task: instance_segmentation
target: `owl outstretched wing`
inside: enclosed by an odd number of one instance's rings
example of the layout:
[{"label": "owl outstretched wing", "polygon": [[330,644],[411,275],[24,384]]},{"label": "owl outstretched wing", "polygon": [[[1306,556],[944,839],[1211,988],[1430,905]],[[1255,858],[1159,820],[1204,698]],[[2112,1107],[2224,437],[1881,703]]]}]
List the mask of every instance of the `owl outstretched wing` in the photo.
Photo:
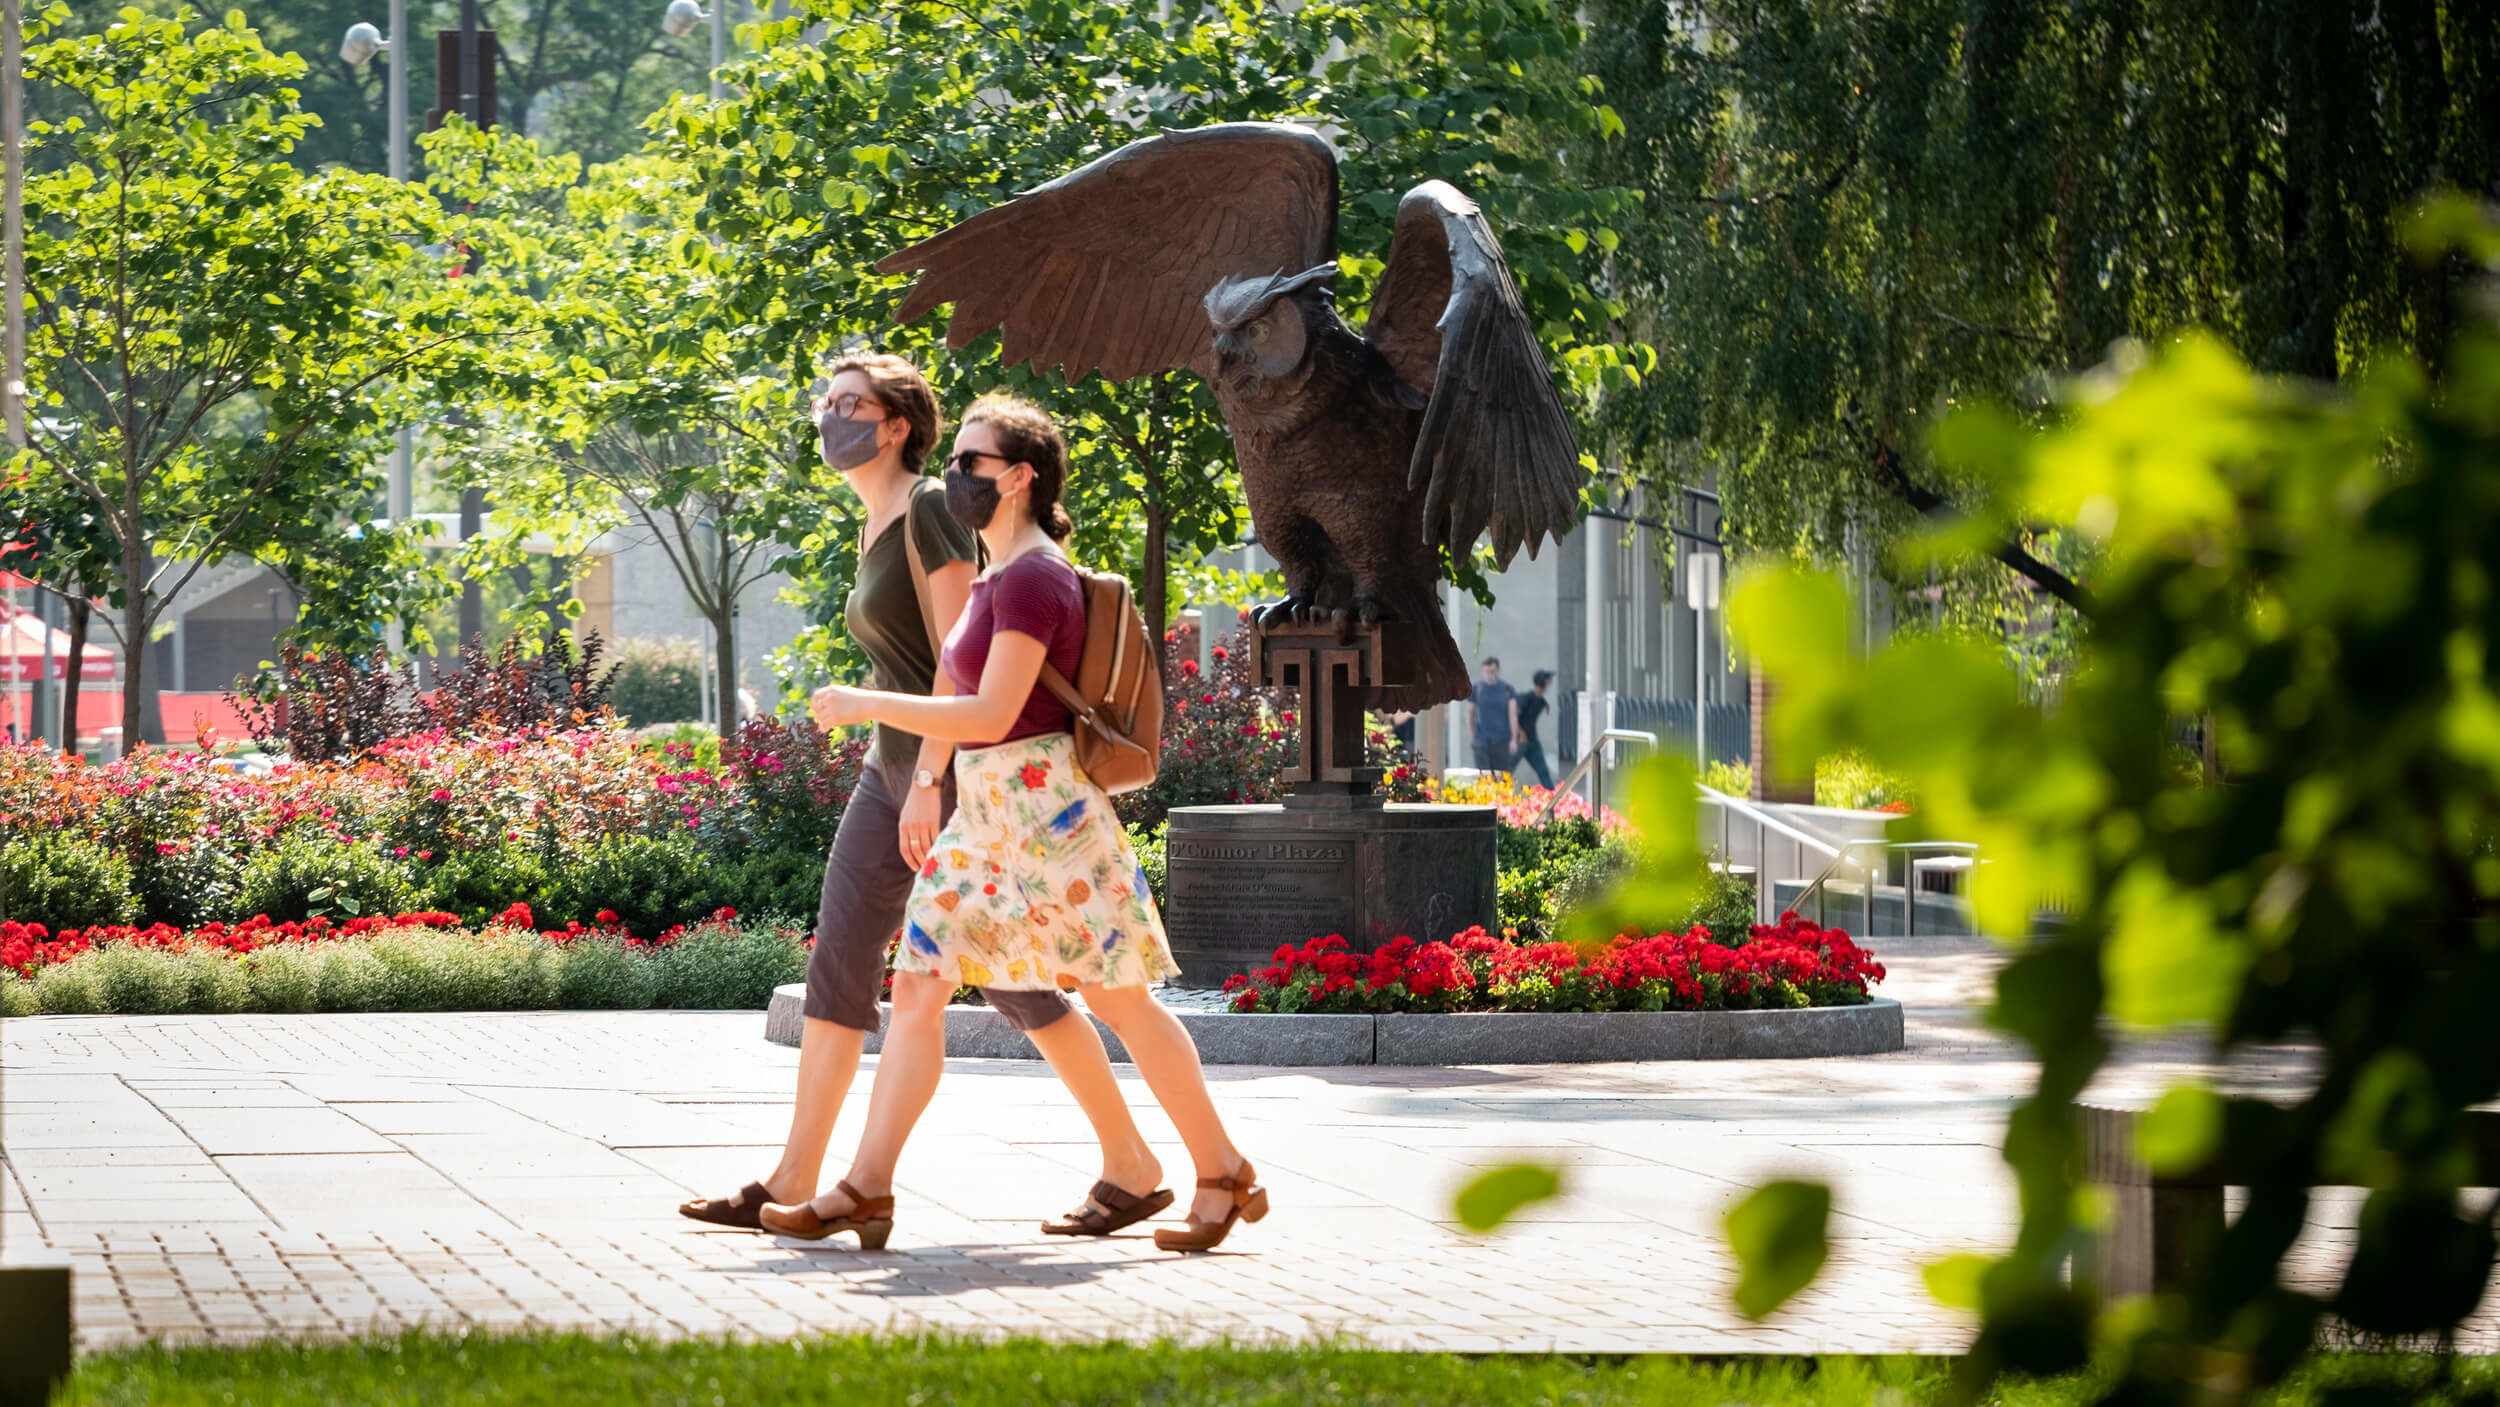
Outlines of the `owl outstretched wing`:
[{"label": "owl outstretched wing", "polygon": [[1461,558],[1489,528],[1497,561],[1505,567],[1524,543],[1533,557],[1543,537],[1561,538],[1576,517],[1582,473],[1576,442],[1527,312],[1493,234],[1476,205],[1448,184],[1434,180],[1415,187],[1401,201],[1386,265],[1372,302],[1365,335],[1404,384],[1428,400],[1409,470],[1410,487],[1424,490],[1423,536]]},{"label": "owl outstretched wing", "polygon": [[1338,189],[1334,149],[1317,133],[1285,123],[1228,123],[1141,139],[878,262],[880,272],[922,271],[895,315],[899,324],[952,301],[948,345],[959,348],[992,327],[1003,327],[1003,361],[1060,370],[1072,380],[1096,369],[1114,381],[1183,366],[1213,374],[1211,331],[1201,300],[1221,278],[1301,270],[1335,260]]}]

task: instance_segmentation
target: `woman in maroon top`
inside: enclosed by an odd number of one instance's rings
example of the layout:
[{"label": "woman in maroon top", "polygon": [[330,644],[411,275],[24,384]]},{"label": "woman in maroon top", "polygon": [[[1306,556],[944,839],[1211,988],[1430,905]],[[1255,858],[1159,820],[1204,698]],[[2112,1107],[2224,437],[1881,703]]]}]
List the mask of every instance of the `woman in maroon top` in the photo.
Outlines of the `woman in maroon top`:
[{"label": "woman in maroon top", "polygon": [[1222,1242],[1236,1220],[1264,1217],[1268,1197],[1216,1114],[1188,1031],[1152,995],[1150,984],[1177,972],[1153,900],[1108,798],[1076,764],[1069,712],[1039,682],[1044,662],[1073,675],[1085,641],[1081,584],[1056,545],[1071,529],[1060,501],[1065,472],[1065,444],[1046,412],[1014,398],[992,395],[966,411],[947,473],[948,508],[983,535],[993,567],[979,578],[943,655],[955,694],[928,697],[843,687],[820,690],[812,705],[826,727],[870,721],[957,744],[958,810],[933,843],[912,892],[895,969],[898,999],[906,981],[1030,991],[1076,990],[1117,1035],[1188,1146],[1199,1177],[1187,1228],[1159,1228],[1156,1242],[1167,1249],[1204,1250]]},{"label": "woman in maroon top", "polygon": [[[882,1244],[891,1222],[873,1214],[888,1199],[902,1147],[932,1096],[944,1064],[944,1009],[952,988],[898,987],[856,1154],[833,1190],[817,1197],[828,1141],[860,1063],[866,1037],[879,1030],[883,973],[919,869],[955,803],[949,742],[880,728],[828,855],[807,978],[795,1104],[781,1159],[768,1175],[728,1196],[687,1201],[680,1214],[705,1223],[816,1239],[848,1229],[868,1248]],[[870,659],[880,688],[916,694],[946,687],[929,639],[954,626],[971,591],[980,544],[922,470],[942,431],[936,395],[915,367],[891,354],[863,353],[837,361],[817,410],[821,455],[859,501],[864,519],[858,574],[844,613],[849,634]],[[1128,1187],[1156,1189],[1161,1170],[1129,1112],[1101,1039],[1089,1021],[1063,1019],[1071,1008],[1059,992],[999,990],[988,994],[995,1009],[1027,1035],[1072,1091],[1102,1141],[1102,1188],[1093,1206],[1043,1229],[1061,1234],[1101,1234]],[[927,616],[915,580],[914,562],[926,578]]]}]

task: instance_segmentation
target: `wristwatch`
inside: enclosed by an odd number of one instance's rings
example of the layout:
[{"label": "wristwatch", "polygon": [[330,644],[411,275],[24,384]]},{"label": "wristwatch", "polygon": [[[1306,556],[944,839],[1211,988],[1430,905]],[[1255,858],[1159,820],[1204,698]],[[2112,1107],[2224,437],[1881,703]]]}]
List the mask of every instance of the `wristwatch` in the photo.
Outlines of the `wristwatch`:
[{"label": "wristwatch", "polygon": [[916,771],[914,782],[916,788],[935,788],[939,785],[938,778],[929,769],[923,768]]}]

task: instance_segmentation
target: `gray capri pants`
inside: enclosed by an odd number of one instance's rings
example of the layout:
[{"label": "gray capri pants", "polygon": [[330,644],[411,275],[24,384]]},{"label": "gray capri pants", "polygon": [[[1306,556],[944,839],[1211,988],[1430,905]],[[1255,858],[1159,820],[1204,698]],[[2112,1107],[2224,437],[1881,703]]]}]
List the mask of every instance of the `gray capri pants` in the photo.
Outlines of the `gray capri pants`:
[{"label": "gray capri pants", "polygon": [[[865,1032],[877,1032],[886,955],[901,926],[914,873],[897,848],[900,801],[910,792],[911,771],[879,762],[872,754],[862,767],[860,780],[841,818],[827,860],[806,984],[803,1015]],[[982,990],[986,999],[1020,1030],[1033,1031],[1055,1022],[1073,1008],[1059,991]],[[954,810],[955,786],[951,767],[941,786],[941,824]]]}]

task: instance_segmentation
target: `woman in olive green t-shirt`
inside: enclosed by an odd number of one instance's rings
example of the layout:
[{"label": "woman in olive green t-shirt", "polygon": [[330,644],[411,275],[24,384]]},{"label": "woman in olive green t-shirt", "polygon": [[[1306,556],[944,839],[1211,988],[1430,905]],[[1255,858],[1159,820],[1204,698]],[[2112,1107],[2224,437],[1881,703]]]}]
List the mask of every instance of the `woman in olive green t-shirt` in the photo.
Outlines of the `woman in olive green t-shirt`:
[{"label": "woman in olive green t-shirt", "polygon": [[[781,1160],[771,1174],[730,1196],[686,1202],[679,1211],[698,1221],[816,1239],[848,1229],[868,1248],[883,1244],[892,1227],[891,1183],[902,1146],[933,1094],[944,1063],[945,984],[898,982],[863,1133],[847,1175],[819,1196],[820,1174],[833,1126],[877,1019],[888,947],[899,929],[912,879],[952,807],[952,745],[880,726],[829,853],[808,972],[796,1104]],[[969,595],[979,540],[946,510],[943,493],[920,470],[940,431],[936,397],[916,367],[890,354],[865,354],[837,362],[817,408],[821,456],[859,498],[867,514],[855,585],[845,604],[846,629],[869,657],[879,689],[927,695],[937,674],[930,639],[950,631]],[[1027,1035],[1072,1091],[1103,1142],[1102,1178],[1077,1214],[1044,1230],[1095,1235],[1128,1224],[1127,1211],[1170,1205],[1159,1167],[1118,1090],[1102,1040],[1090,1020],[1063,1021],[1072,1007],[1058,992],[989,992],[991,1003]],[[924,619],[908,551],[926,571],[934,630]]]}]

